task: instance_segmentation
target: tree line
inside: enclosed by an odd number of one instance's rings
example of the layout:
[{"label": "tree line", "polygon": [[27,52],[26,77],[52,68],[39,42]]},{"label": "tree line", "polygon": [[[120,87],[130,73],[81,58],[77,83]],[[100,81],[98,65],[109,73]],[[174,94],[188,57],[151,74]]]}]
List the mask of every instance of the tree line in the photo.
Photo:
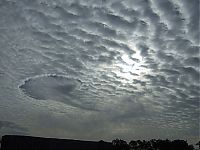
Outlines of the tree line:
[{"label": "tree line", "polygon": [[180,140],[174,140],[172,141],[167,139],[165,140],[158,139],[153,139],[149,141],[143,140],[137,140],[135,141],[133,140],[128,143],[125,141],[120,139],[116,139],[112,141],[112,143],[114,150],[200,150],[200,141],[195,145],[198,146],[198,149],[195,149],[193,145],[190,145],[186,142],[188,141]]},{"label": "tree line", "polygon": [[169,140],[153,139],[148,141],[146,140],[133,140],[128,143],[125,141],[121,139],[116,139],[111,142],[99,141],[100,142],[90,141],[84,141],[65,139],[45,138],[37,137],[21,136],[7,135],[2,137],[2,142],[0,138],[0,149],[5,150],[28,150],[26,149],[33,150],[65,150],[66,148],[76,150],[84,149],[93,150],[200,150],[200,141],[194,145],[194,146],[187,143],[187,141],[183,140]]}]

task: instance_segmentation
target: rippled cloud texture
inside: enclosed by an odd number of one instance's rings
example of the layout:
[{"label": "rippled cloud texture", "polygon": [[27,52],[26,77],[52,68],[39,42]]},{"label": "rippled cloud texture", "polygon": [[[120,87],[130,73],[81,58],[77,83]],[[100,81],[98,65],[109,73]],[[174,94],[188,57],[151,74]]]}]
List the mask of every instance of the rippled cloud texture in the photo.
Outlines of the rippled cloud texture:
[{"label": "rippled cloud texture", "polygon": [[126,140],[135,139],[166,138],[172,139],[181,138],[191,141],[197,141],[199,133],[199,66],[200,61],[199,52],[199,0],[193,0],[64,0],[0,0],[0,7],[0,130],[1,134],[19,133],[40,136],[92,140],[122,138]]}]

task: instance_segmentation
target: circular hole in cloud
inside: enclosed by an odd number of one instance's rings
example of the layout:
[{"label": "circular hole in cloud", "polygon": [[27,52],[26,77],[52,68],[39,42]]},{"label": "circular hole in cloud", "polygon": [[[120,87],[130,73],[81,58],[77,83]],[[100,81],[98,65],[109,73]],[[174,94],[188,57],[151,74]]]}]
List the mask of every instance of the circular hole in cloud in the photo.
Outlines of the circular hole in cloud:
[{"label": "circular hole in cloud", "polygon": [[69,99],[79,87],[80,87],[81,83],[79,80],[70,78],[63,76],[51,74],[47,74],[49,75],[42,75],[29,78],[24,81],[19,87],[25,94],[37,100],[50,100],[63,101]]}]

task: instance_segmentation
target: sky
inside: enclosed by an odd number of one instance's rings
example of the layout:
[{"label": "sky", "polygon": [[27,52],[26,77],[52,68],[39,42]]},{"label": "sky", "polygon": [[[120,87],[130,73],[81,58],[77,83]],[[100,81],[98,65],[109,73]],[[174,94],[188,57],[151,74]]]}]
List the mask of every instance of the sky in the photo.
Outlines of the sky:
[{"label": "sky", "polygon": [[0,135],[13,134],[87,140],[104,140],[111,141],[116,138],[127,140],[160,138],[165,139],[184,139],[194,143],[199,140],[199,124],[200,120],[199,101],[200,90],[199,77],[200,54],[199,45],[199,0],[55,0],[0,0]]}]

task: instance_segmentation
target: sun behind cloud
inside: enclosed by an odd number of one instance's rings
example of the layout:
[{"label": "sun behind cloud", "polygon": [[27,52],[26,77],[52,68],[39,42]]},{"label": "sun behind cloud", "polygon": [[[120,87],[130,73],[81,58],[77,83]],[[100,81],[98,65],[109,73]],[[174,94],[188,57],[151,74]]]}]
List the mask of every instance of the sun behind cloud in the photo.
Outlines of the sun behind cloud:
[{"label": "sun behind cloud", "polygon": [[128,54],[124,53],[121,57],[121,61],[120,61],[113,65],[117,67],[118,68],[114,71],[116,74],[116,75],[126,80],[124,81],[127,82],[129,83],[132,82],[133,79],[142,79],[143,77],[143,75],[150,73],[150,69],[146,68],[148,67],[143,67],[145,66],[145,62],[142,56],[141,56],[139,51],[136,51],[136,53],[129,56]]}]

